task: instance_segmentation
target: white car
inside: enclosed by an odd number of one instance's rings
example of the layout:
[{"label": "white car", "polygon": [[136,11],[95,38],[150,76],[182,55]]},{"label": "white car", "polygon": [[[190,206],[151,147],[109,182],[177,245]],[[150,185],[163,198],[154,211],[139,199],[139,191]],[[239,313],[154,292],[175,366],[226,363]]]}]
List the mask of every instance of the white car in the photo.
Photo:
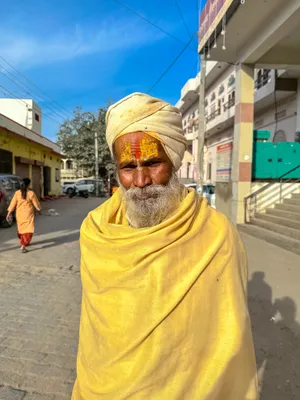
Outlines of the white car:
[{"label": "white car", "polygon": [[95,180],[89,179],[83,179],[72,183],[64,184],[63,188],[63,192],[69,195],[70,194],[72,193],[75,188],[76,188],[81,191],[87,190],[90,193],[94,192],[95,186]]}]

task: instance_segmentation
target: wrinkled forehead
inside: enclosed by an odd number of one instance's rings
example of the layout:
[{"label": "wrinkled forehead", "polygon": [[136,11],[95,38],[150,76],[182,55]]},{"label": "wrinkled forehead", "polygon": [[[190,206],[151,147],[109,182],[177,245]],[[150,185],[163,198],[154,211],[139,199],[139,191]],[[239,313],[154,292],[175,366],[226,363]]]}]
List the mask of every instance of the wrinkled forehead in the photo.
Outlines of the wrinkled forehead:
[{"label": "wrinkled forehead", "polygon": [[114,144],[114,153],[116,158],[119,162],[128,161],[133,159],[138,160],[145,160],[162,156],[166,156],[164,149],[160,141],[153,137],[143,132],[133,132],[122,136],[117,139]]}]

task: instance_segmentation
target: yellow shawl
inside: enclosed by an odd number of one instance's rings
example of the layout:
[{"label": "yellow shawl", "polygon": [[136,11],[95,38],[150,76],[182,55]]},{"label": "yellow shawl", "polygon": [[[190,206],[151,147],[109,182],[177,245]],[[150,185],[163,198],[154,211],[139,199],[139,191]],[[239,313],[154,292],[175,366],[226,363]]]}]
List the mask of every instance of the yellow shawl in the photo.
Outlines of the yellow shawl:
[{"label": "yellow shawl", "polygon": [[72,400],[97,400],[101,399],[118,400],[257,400],[256,383],[256,371],[246,294],[247,272],[245,252],[236,230],[223,215],[210,208],[194,191],[190,191],[175,214],[159,225],[151,228],[137,229],[130,227],[126,221],[121,191],[119,189],[111,199],[89,214],[81,229],[81,273],[83,290],[79,348],[77,366],[77,378],[72,395]]}]

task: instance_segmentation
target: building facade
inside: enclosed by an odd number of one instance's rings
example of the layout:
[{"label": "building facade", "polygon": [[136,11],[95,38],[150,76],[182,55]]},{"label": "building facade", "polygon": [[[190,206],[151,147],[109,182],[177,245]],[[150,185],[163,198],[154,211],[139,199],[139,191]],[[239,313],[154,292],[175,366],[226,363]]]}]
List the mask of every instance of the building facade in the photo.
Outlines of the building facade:
[{"label": "building facade", "polygon": [[31,185],[38,197],[42,197],[50,195],[59,195],[61,191],[60,172],[62,155],[58,145],[46,138],[42,136],[42,112],[36,103],[30,100],[0,99],[0,173],[10,173],[15,174],[23,178],[28,177],[33,181]]},{"label": "building facade", "polygon": [[[205,116],[206,120],[204,154],[204,184],[226,182],[230,179],[231,173],[236,97],[236,67],[226,63],[208,61],[206,75]],[[285,81],[285,70],[256,69],[255,74],[254,129],[270,131],[270,140],[274,143],[286,141],[291,142],[300,141],[300,134],[299,117],[297,120],[297,112],[300,108],[299,86],[296,79]],[[179,172],[179,177],[184,181],[192,177],[193,182],[197,182],[198,136],[199,76],[189,80],[181,90],[181,97],[177,104],[183,116],[183,124],[185,135],[188,141],[188,147],[184,162]]]}]

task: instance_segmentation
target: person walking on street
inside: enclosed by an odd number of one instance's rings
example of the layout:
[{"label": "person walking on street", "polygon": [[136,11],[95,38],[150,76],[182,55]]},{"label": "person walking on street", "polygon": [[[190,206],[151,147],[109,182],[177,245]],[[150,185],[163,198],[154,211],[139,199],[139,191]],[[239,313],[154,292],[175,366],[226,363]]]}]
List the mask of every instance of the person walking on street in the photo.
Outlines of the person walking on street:
[{"label": "person walking on street", "polygon": [[26,247],[30,244],[34,231],[34,210],[40,211],[41,209],[40,203],[37,197],[33,191],[29,189],[30,182],[31,182],[29,178],[25,178],[22,182],[20,190],[16,191],[16,192],[8,208],[7,219],[11,218],[12,213],[16,210],[16,216],[18,232],[18,236],[20,240],[22,254],[28,251]]}]

